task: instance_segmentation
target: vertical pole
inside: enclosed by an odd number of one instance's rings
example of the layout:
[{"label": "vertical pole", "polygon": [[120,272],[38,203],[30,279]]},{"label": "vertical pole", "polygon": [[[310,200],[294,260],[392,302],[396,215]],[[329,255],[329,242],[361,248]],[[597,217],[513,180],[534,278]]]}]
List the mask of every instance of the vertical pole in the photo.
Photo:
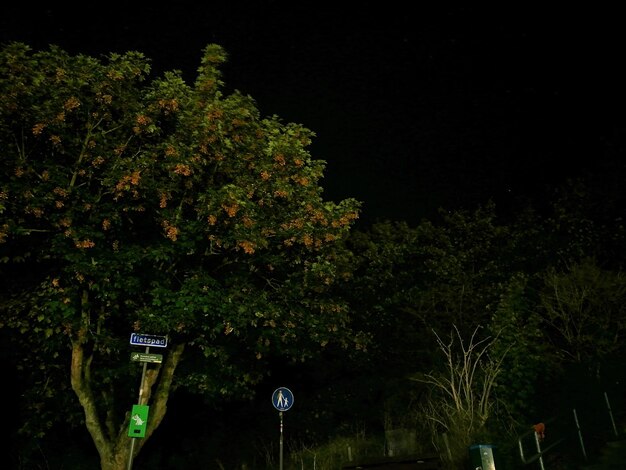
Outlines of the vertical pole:
[{"label": "vertical pole", "polygon": [[[138,404],[141,405],[143,397],[143,390],[146,373],[147,367],[147,362],[144,362],[143,365],[142,373],[139,391]],[[130,451],[128,463],[127,470],[132,470],[133,459],[135,440],[137,438],[131,437]],[[149,355],[149,348],[147,345],[145,353]]]},{"label": "vertical pole", "polygon": [[576,410],[574,408],[573,411],[576,426],[583,455],[585,460],[587,460],[587,456],[584,444],[581,430],[578,419]]},{"label": "vertical pole", "polygon": [[279,412],[280,422],[280,430],[279,449],[279,470],[283,470],[283,412],[281,411]]},{"label": "vertical pole", "polygon": [[605,401],[606,403],[609,415],[612,425],[615,436],[616,437],[618,437],[618,433],[612,412],[608,396],[606,392],[604,392]]},{"label": "vertical pole", "polygon": [[537,452],[539,456],[539,462],[541,470],[545,470],[545,469],[541,452],[541,448],[539,434],[536,432],[534,433]]}]

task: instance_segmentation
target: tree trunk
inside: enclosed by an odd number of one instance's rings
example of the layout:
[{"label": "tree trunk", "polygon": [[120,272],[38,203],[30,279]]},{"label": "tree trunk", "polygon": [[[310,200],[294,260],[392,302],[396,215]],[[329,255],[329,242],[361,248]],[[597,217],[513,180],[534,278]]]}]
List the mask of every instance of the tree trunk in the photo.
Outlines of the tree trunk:
[{"label": "tree trunk", "polygon": [[[133,447],[133,459],[137,456],[144,445],[161,423],[165,415],[170,391],[174,373],[183,353],[185,345],[181,344],[174,345],[166,356],[165,362],[157,368],[147,370],[142,395],[142,404],[148,404],[150,408],[145,438],[132,438],[128,436],[131,404],[123,419],[114,421],[114,417],[98,411],[94,397],[90,374],[91,356],[86,353],[85,345],[88,340],[87,328],[82,328],[72,339],[71,383],[85,414],[85,423],[100,456],[101,470],[127,470],[130,457],[131,439],[135,440]],[[103,422],[99,416],[107,416],[107,423]],[[121,423],[116,427],[113,422]],[[84,301],[87,301],[85,293]]]}]

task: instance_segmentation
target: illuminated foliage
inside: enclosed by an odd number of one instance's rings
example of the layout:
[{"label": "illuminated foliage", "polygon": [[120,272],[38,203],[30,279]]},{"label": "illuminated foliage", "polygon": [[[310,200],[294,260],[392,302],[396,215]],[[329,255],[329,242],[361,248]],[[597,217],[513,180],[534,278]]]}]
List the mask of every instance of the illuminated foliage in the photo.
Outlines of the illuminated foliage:
[{"label": "illuminated foliage", "polygon": [[[220,46],[206,46],[194,85],[188,85],[176,71],[155,79],[149,78],[150,62],[141,53],[111,54],[104,59],[69,54],[56,47],[38,53],[18,42],[0,50],[0,254],[3,274],[12,280],[3,288],[1,326],[20,332],[34,354],[24,356],[24,371],[37,364],[36,384],[51,383],[59,392],[71,385],[83,409],[86,424],[100,454],[103,468],[123,468],[128,439],[123,434],[128,418],[125,414],[136,396],[137,368],[128,362],[130,332],[170,336],[165,362],[149,374],[151,414],[148,437],[162,420],[170,390],[182,385],[209,395],[243,391],[262,377],[264,359],[276,354],[303,359],[316,347],[335,341],[346,347],[360,339],[346,333],[350,324],[345,305],[327,294],[339,272],[332,259],[337,240],[343,239],[358,216],[359,205],[356,201],[324,202],[319,181],[323,174],[324,162],[312,159],[307,150],[314,133],[297,124],[283,124],[278,117],[261,118],[252,98],[237,92],[224,96],[219,68],[227,58]],[[44,432],[46,425],[46,408],[41,405],[44,394],[32,404],[41,408],[39,426],[24,426]]]}]

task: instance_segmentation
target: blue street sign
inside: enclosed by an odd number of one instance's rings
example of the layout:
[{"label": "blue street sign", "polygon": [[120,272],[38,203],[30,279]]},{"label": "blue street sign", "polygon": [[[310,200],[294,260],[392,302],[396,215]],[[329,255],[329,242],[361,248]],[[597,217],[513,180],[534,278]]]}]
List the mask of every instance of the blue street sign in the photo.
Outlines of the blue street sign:
[{"label": "blue street sign", "polygon": [[153,347],[161,347],[163,348],[167,347],[167,336],[161,336],[141,334],[132,333],[130,337],[130,345]]},{"label": "blue street sign", "polygon": [[272,399],[273,406],[279,411],[285,411],[289,410],[292,406],[294,401],[294,397],[292,392],[288,388],[280,387],[273,392]]}]

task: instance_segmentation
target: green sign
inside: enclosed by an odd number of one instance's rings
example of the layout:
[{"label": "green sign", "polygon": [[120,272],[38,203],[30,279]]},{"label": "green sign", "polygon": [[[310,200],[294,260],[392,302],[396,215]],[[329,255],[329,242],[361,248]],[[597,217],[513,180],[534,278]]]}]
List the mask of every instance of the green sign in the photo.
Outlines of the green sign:
[{"label": "green sign", "polygon": [[128,435],[129,437],[140,438],[146,437],[145,436],[147,425],[149,406],[145,405],[133,405],[130,420]]},{"label": "green sign", "polygon": [[139,362],[158,363],[162,363],[163,355],[159,354],[137,353],[131,353],[130,357],[132,362]]}]

